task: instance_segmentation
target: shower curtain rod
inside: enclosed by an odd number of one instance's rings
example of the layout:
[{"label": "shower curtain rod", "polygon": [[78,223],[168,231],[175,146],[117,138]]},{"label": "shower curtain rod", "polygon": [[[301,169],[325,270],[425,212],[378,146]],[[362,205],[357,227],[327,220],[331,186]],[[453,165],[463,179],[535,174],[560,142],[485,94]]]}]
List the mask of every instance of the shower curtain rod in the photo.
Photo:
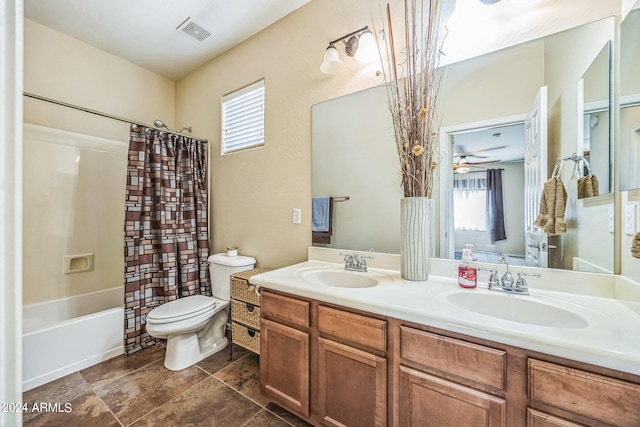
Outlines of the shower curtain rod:
[{"label": "shower curtain rod", "polygon": [[90,109],[72,104],[57,100],[26,92],[22,92],[24,96],[43,101],[66,107],[92,114],[135,125],[146,127],[150,129],[157,129],[168,133],[185,136],[188,136],[202,141],[208,144],[208,140],[200,138],[190,135],[186,135],[182,133],[157,128],[153,126],[132,120]]}]

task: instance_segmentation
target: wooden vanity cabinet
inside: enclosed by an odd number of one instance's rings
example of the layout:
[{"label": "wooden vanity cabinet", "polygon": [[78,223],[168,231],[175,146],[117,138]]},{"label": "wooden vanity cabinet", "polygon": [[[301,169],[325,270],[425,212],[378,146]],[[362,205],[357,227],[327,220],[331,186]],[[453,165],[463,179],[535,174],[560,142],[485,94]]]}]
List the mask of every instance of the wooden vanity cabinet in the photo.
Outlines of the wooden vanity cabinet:
[{"label": "wooden vanity cabinet", "polygon": [[325,305],[316,301],[307,301],[263,289],[261,309],[261,354],[260,359],[261,391],[273,401],[315,425],[343,427],[387,427],[387,362],[385,355],[387,345],[386,321]]},{"label": "wooden vanity cabinet", "polygon": [[262,302],[261,319],[261,329],[260,382],[261,392],[285,408],[301,416],[306,417],[310,416],[310,393],[309,380],[310,376],[309,331],[309,302],[304,301],[263,291],[261,297]]},{"label": "wooden vanity cabinet", "polygon": [[318,415],[321,423],[326,426],[373,427],[383,427],[387,425],[387,362],[385,354],[387,344],[386,331],[387,321],[335,308],[318,305],[318,367],[317,371],[318,407]]},{"label": "wooden vanity cabinet", "polygon": [[534,427],[550,425],[611,425],[623,427],[640,427],[640,384],[622,380],[584,370],[545,361],[534,358],[528,358],[528,395],[530,404],[560,414],[567,414],[585,424],[546,424],[538,421],[547,414],[529,408],[529,426]]},{"label": "wooden vanity cabinet", "polygon": [[260,359],[261,391],[273,401],[316,426],[358,426],[519,427],[640,427],[640,376],[617,371],[456,333],[263,289],[261,309],[261,352]]},{"label": "wooden vanity cabinet", "polygon": [[[399,361],[396,371],[396,393],[400,404],[397,413],[397,424],[401,426],[440,426],[444,427],[471,426],[502,427],[506,426],[506,402],[505,398],[506,376],[506,351],[483,346],[425,331],[404,325],[399,325]],[[483,390],[492,390],[494,394],[489,393]]]}]

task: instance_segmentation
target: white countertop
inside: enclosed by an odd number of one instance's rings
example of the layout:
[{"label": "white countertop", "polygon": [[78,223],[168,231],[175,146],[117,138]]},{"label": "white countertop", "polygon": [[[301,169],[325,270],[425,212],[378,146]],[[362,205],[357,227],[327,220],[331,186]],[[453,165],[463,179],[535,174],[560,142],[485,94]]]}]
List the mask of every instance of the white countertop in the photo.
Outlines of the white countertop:
[{"label": "white countertop", "polygon": [[[447,301],[450,294],[463,292],[497,294],[479,283],[476,289],[464,289],[457,286],[457,277],[447,277],[430,274],[428,282],[415,282],[403,280],[398,271],[385,268],[370,268],[371,273],[389,276],[389,280],[376,286],[367,288],[344,288],[311,283],[299,278],[300,269],[329,269],[342,268],[344,264],[315,260],[311,260],[251,277],[250,282],[259,286],[296,295],[438,328],[492,341],[640,375],[640,314],[629,308],[638,302],[630,301],[622,302],[614,297],[617,284],[611,283],[611,291],[574,293],[548,290],[553,287],[542,278],[529,280],[530,296],[504,295],[504,298],[522,298],[570,311],[586,321],[584,326],[568,328],[542,326],[502,319],[461,308]],[[570,282],[571,274],[562,277],[562,288],[579,286]],[[577,280],[589,288],[589,276],[576,274]],[[538,287],[532,287],[534,280],[539,281]],[[630,292],[635,297],[637,293],[635,289]],[[373,254],[379,258],[385,254]]]}]

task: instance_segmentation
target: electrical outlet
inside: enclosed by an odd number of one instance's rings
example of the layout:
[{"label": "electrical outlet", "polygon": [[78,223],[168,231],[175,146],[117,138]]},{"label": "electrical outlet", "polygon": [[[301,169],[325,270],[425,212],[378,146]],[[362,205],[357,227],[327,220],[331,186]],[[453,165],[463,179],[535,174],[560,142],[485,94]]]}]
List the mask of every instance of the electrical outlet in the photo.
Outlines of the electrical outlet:
[{"label": "electrical outlet", "polygon": [[624,219],[624,228],[625,234],[630,235],[634,235],[636,232],[636,204],[629,204],[625,206]]},{"label": "electrical outlet", "polygon": [[301,224],[301,209],[299,208],[294,208],[293,211],[293,223],[296,224]]},{"label": "electrical outlet", "polygon": [[615,210],[613,206],[609,206],[608,211],[608,229],[609,233],[614,233],[615,229]]}]

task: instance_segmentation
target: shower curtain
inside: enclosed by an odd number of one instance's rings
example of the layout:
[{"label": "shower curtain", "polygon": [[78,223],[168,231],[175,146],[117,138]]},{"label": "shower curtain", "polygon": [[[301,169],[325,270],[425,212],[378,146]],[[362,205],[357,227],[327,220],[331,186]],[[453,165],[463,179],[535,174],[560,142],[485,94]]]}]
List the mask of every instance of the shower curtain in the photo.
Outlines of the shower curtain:
[{"label": "shower curtain", "polygon": [[125,209],[124,243],[125,261],[124,281],[125,289],[125,352],[129,354],[155,344],[155,339],[146,333],[145,316],[154,308],[166,302],[182,297],[196,294],[211,295],[207,261],[209,254],[207,200],[206,141],[132,124],[130,132]]}]

